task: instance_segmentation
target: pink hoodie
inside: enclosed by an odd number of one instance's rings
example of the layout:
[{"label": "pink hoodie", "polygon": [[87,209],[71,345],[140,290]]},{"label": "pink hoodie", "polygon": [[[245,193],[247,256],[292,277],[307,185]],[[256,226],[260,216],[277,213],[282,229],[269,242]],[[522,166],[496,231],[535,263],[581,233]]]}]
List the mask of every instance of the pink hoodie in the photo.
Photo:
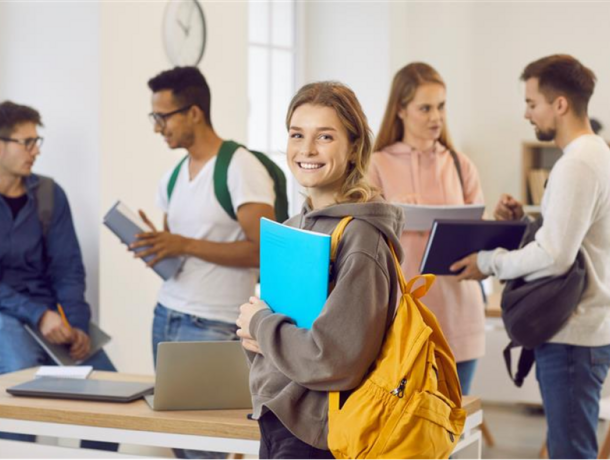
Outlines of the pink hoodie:
[{"label": "pink hoodie", "polygon": [[[373,154],[369,174],[370,181],[379,188],[389,202],[397,202],[432,205],[451,205],[483,203],[483,195],[476,167],[466,156],[458,153],[464,184],[463,191],[455,165],[449,151],[437,141],[433,151],[425,153],[419,152],[401,141]],[[485,339],[484,326],[485,320],[483,299],[479,284],[473,281],[457,282],[453,276],[439,276],[424,302],[436,315],[454,353],[457,362],[465,361],[478,358],[484,355]],[[405,253],[402,267],[407,279],[419,274],[418,270],[428,238],[429,232],[411,232],[402,232],[400,240]]]}]

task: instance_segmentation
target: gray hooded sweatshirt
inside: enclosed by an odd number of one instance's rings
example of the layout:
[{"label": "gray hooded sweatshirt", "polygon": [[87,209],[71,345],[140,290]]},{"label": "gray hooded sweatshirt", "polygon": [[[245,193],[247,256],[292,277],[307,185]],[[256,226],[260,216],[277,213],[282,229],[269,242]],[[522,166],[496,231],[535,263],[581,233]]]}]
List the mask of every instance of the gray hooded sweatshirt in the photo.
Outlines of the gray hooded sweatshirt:
[{"label": "gray hooded sweatshirt", "polygon": [[303,213],[287,220],[286,225],[327,234],[331,233],[343,217],[353,216],[354,220],[347,226],[340,244],[332,275],[335,285],[322,311],[310,330],[297,328],[290,318],[266,309],[256,313],[250,323],[251,335],[258,341],[262,354],[247,353],[251,363],[250,382],[255,420],[270,409],[296,437],[308,444],[320,449],[327,449],[328,421],[328,392],[352,390],[359,385],[378,355],[387,329],[393,319],[399,294],[399,288],[395,265],[387,241],[392,243],[401,261],[402,251],[398,236],[402,232],[403,215],[401,210],[382,201],[361,204],[341,204],[314,211],[304,206]]}]

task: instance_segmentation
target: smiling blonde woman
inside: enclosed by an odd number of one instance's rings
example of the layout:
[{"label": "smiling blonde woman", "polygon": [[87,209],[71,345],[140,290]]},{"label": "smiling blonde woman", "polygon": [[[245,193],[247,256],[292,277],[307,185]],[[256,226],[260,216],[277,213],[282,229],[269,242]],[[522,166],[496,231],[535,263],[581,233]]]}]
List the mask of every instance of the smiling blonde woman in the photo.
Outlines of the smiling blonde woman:
[{"label": "smiling blonde woman", "polygon": [[263,301],[253,297],[242,308],[236,325],[251,362],[250,386],[253,398],[254,418],[258,419],[261,431],[261,458],[333,458],[328,448],[328,392],[351,390],[358,386],[379,353],[386,330],[395,314],[398,290],[397,272],[388,242],[400,251],[398,235],[402,226],[402,213],[399,209],[384,202],[366,180],[365,173],[371,154],[370,132],[366,118],[353,92],[344,85],[334,82],[321,82],[304,86],[292,100],[287,117],[289,136],[287,152],[289,166],[297,181],[307,189],[308,199],[301,214],[287,220],[286,225],[330,235],[343,217],[353,216],[338,247],[339,253],[330,275],[335,284],[321,313],[310,329],[298,328],[288,317],[273,313]]}]

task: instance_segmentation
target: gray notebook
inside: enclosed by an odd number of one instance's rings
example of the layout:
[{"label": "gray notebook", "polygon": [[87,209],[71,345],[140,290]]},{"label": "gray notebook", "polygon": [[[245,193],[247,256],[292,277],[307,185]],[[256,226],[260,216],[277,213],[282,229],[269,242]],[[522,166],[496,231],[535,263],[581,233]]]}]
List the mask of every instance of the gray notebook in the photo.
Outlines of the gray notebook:
[{"label": "gray notebook", "polygon": [[[128,246],[136,240],[135,235],[147,231],[144,223],[141,218],[122,203],[119,200],[108,212],[104,217],[103,222],[122,242]],[[184,259],[175,257],[173,258],[166,258],[158,262],[152,267],[155,272],[165,280],[167,280],[172,277],[178,272],[182,265]],[[154,258],[154,255],[149,255],[142,260],[148,262]],[[148,247],[142,247],[134,251],[139,252],[144,250]]]},{"label": "gray notebook", "polygon": [[89,328],[89,335],[91,346],[89,354],[83,360],[74,360],[70,355],[68,345],[58,344],[53,344],[46,339],[38,329],[34,329],[26,324],[24,325],[26,329],[38,343],[49,355],[58,366],[72,366],[81,364],[103,348],[112,338],[103,331],[94,323],[90,323]]}]

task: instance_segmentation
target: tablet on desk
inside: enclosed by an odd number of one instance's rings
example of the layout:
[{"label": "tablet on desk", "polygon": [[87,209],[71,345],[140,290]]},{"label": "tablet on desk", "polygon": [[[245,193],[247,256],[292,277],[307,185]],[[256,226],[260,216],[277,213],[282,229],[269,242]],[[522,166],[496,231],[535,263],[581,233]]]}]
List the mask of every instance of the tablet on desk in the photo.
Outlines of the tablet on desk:
[{"label": "tablet on desk", "polygon": [[518,249],[527,226],[526,222],[516,221],[453,220],[436,220],[433,225],[420,267],[420,272],[438,275],[458,275],[454,272],[450,272],[449,268],[452,264],[473,253],[485,250],[493,250],[497,248],[512,250]]},{"label": "tablet on desk", "polygon": [[11,387],[6,390],[9,394],[20,396],[67,399],[113,402],[130,402],[152,393],[154,385],[150,383],[109,381],[88,379],[82,380],[42,377]]}]

